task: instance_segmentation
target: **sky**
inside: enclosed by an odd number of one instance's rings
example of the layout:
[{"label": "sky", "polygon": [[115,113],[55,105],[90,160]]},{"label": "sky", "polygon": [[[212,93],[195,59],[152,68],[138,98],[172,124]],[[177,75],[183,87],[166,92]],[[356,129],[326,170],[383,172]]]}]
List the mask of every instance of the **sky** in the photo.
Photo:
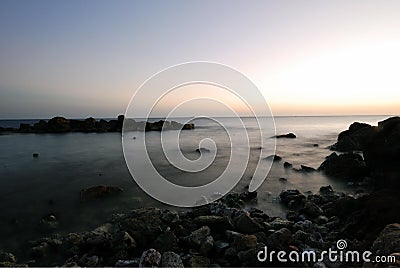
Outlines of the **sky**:
[{"label": "sky", "polygon": [[[131,98],[144,81],[161,70],[173,65],[191,61],[209,61],[228,65],[246,75],[260,90],[269,104],[274,115],[347,115],[376,114],[389,115],[400,114],[400,1],[233,1],[176,1],[172,0],[114,1],[91,0],[83,1],[1,0],[0,5],[0,118],[48,118],[57,115],[75,118],[90,117],[112,117],[124,113]],[[165,101],[162,109],[169,110],[175,103]],[[210,105],[207,110],[218,114],[218,107]],[[193,107],[193,113],[201,112],[204,106]],[[204,92],[212,97],[212,89]]]}]

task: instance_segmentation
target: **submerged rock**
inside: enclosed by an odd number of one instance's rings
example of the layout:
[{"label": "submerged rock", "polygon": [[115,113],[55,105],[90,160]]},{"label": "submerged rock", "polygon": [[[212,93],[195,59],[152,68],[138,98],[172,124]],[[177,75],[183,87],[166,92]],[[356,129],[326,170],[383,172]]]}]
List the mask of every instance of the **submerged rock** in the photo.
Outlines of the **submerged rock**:
[{"label": "submerged rock", "polygon": [[81,200],[84,201],[98,199],[114,195],[122,192],[124,190],[120,188],[115,186],[107,186],[99,185],[101,186],[97,186],[84,189],[81,190],[80,193]]}]

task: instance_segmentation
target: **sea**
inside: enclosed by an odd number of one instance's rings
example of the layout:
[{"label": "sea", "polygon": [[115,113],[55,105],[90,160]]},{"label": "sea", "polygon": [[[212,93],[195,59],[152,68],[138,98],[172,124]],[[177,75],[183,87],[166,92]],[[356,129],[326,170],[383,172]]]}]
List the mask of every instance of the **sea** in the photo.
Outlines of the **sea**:
[{"label": "sea", "polygon": [[[76,133],[54,134],[33,134],[3,133],[0,137],[0,239],[2,249],[17,253],[24,250],[29,241],[56,233],[63,234],[90,230],[109,220],[114,213],[123,213],[135,208],[152,206],[162,208],[181,210],[185,209],[168,205],[154,199],[140,188],[130,173],[124,157],[121,133]],[[303,164],[317,169],[327,156],[333,152],[328,149],[337,139],[338,134],[354,122],[363,122],[376,125],[380,121],[390,116],[279,116],[274,118],[277,134],[296,133],[297,139],[276,139],[276,154],[282,157],[282,161],[274,162],[265,180],[259,188],[257,202],[250,205],[263,210],[271,216],[285,216],[286,210],[279,202],[278,197],[280,192],[286,189],[297,189],[305,193],[317,193],[321,186],[330,185],[336,190],[355,195],[360,192],[360,187],[339,179],[330,178],[319,172],[306,173],[283,168],[283,162],[291,162],[294,168],[299,168]],[[241,135],[244,129],[250,137],[259,137],[257,125],[253,118],[240,118],[244,125],[240,125],[232,118],[218,118],[219,124],[204,118],[193,120],[196,129],[183,131],[179,136],[179,148],[188,159],[194,160],[201,155],[195,150],[199,148],[199,143],[206,138],[214,140],[215,144],[209,151],[215,150],[215,158],[209,167],[200,172],[185,172],[175,167],[162,151],[178,149],[160,145],[161,132],[131,132],[123,133],[132,145],[132,153],[135,154],[135,144],[145,137],[150,159],[157,171],[170,181],[178,185],[189,186],[204,185],[213,181],[223,172],[231,159],[231,154],[235,152],[230,147],[230,135]],[[255,165],[260,157],[264,159],[260,138],[252,138],[249,142],[238,145],[243,153],[249,150],[251,156],[241,158],[249,164],[233,191],[243,192],[251,181]],[[117,186],[123,189],[123,193],[108,198],[83,202],[80,197],[81,189],[99,185],[108,185]],[[40,227],[40,220],[48,214],[54,214],[59,222],[59,227],[51,232]],[[20,123],[35,124],[39,119],[27,120],[0,120],[0,127],[19,127]],[[191,120],[190,118],[175,118],[174,120],[183,123]],[[232,132],[228,135],[224,126],[229,126]],[[262,140],[269,141],[272,136],[263,136]],[[33,157],[32,153],[39,153],[38,159]]]}]

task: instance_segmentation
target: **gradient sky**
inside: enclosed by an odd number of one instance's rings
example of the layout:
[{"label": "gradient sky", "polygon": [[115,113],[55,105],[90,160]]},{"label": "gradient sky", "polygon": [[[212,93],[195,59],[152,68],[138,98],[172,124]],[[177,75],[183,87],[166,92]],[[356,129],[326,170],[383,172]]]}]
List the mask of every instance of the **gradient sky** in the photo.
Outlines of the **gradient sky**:
[{"label": "gradient sky", "polygon": [[72,117],[111,117],[124,112],[133,93],[151,75],[169,66],[184,62],[197,60],[219,62],[233,67],[248,76],[260,89],[269,103],[274,114],[282,115],[371,114],[400,114],[400,1],[186,1],[39,1],[1,0],[0,5],[0,118],[47,118],[57,115]]}]

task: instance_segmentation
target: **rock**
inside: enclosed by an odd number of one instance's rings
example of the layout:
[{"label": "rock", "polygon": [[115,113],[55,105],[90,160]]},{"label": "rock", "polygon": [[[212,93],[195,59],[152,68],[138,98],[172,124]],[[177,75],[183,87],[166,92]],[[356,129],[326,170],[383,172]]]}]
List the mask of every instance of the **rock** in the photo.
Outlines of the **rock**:
[{"label": "rock", "polygon": [[332,153],[330,156],[329,155],[317,170],[323,171],[326,175],[342,179],[361,180],[369,175],[369,170],[361,155],[350,153],[338,155],[336,153]]},{"label": "rock", "polygon": [[257,197],[257,192],[255,191],[251,192],[247,191],[240,193],[239,198],[245,201],[251,201],[256,199]]},{"label": "rock", "polygon": [[100,259],[99,257],[95,255],[93,256],[89,256],[86,254],[85,254],[79,259],[78,263],[80,266],[89,267],[95,267],[99,266]]},{"label": "rock", "polygon": [[233,248],[237,251],[247,250],[248,249],[255,248],[257,244],[257,237],[254,235],[246,235],[240,234],[236,236],[235,236],[232,244],[232,248]]},{"label": "rock", "polygon": [[308,173],[311,172],[316,172],[316,169],[313,168],[308,166],[302,165],[301,166],[301,171]]},{"label": "rock", "polygon": [[0,263],[14,263],[15,265],[16,261],[16,257],[11,253],[5,252],[0,250]]},{"label": "rock", "polygon": [[133,259],[131,260],[118,260],[115,264],[116,267],[138,267],[139,265],[140,259]]},{"label": "rock", "polygon": [[154,249],[150,249],[145,251],[144,251],[141,256],[139,264],[139,267],[156,267],[160,265],[161,263],[161,254],[157,251]]},{"label": "rock", "polygon": [[123,127],[128,131],[151,131],[174,130],[189,130],[194,129],[194,123],[183,124],[173,121],[170,122],[161,120],[157,122],[137,122],[133,119],[125,118],[124,115],[119,115],[117,119],[108,121],[102,119],[98,121],[91,117],[84,120],[78,120],[68,119],[58,116],[51,119],[47,122],[42,120],[32,126],[28,124],[20,124],[19,129],[9,128],[0,128],[0,132],[6,131],[24,133],[56,133],[79,132],[121,132]]},{"label": "rock", "polygon": [[313,218],[320,216],[323,212],[323,210],[318,206],[314,203],[309,201],[306,201],[304,207],[300,212],[305,214]]},{"label": "rock", "polygon": [[189,266],[194,267],[210,267],[211,263],[210,259],[206,257],[202,256],[198,256],[194,255],[193,257],[192,255],[188,262]]},{"label": "rock", "polygon": [[56,216],[52,214],[49,214],[41,219],[39,223],[41,229],[46,231],[53,230],[57,229],[59,227],[59,223],[57,220]]},{"label": "rock", "polygon": [[321,195],[332,195],[334,194],[333,187],[332,189],[331,185],[327,185],[329,186],[322,186],[319,191]]},{"label": "rock", "polygon": [[271,155],[267,157],[264,159],[275,162],[283,160],[281,159],[283,158],[277,155]]},{"label": "rock", "polygon": [[342,152],[346,152],[361,151],[365,149],[365,146],[370,143],[371,140],[375,134],[375,128],[370,125],[362,123],[355,122],[350,126],[348,130],[341,132],[338,137],[338,141],[333,145],[332,144],[331,149]]},{"label": "rock", "polygon": [[218,231],[232,230],[234,227],[233,223],[230,217],[226,216],[217,216],[211,215],[209,216],[200,216],[194,219],[193,221],[196,225],[201,226],[208,226],[212,229]]},{"label": "rock", "polygon": [[44,257],[48,256],[50,248],[48,243],[44,242],[43,242],[36,246],[31,248],[31,256],[37,259],[46,258]]},{"label": "rock", "polygon": [[174,234],[174,233],[170,231],[166,231],[158,236],[156,240],[154,241],[153,246],[155,249],[162,253],[165,252],[170,251],[174,251],[178,249],[178,240]]},{"label": "rock", "polygon": [[375,187],[391,189],[400,186],[400,181],[398,177],[400,173],[400,165],[398,164],[400,161],[400,117],[392,117],[379,123],[374,135],[371,140],[365,148],[363,152],[367,166],[370,168],[375,179]]},{"label": "rock", "polygon": [[226,242],[219,240],[214,242],[214,246],[217,253],[220,254],[224,252],[228,247],[229,249],[230,244]]},{"label": "rock", "polygon": [[284,168],[287,169],[292,168],[293,165],[292,164],[288,162],[284,162]]},{"label": "rock", "polygon": [[150,248],[155,239],[162,233],[162,230],[166,230],[166,226],[161,219],[162,213],[159,208],[142,208],[133,210],[126,214],[118,216],[113,219],[112,223],[118,224],[119,228],[129,233],[135,240],[139,248]]},{"label": "rock", "polygon": [[200,248],[201,249],[199,249],[202,254],[206,256],[212,249],[214,245],[214,240],[212,236],[207,236],[201,243]]},{"label": "rock", "polygon": [[252,234],[257,232],[261,230],[261,226],[257,223],[247,214],[244,213],[238,217],[235,221],[235,225],[237,230],[242,233],[248,234]]},{"label": "rock", "polygon": [[290,228],[290,227],[292,224],[292,222],[286,219],[276,218],[273,221],[268,223],[268,224],[271,229],[278,230],[284,228]]},{"label": "rock", "polygon": [[371,252],[372,252],[374,256],[388,256],[394,253],[396,253],[400,252],[400,224],[396,223],[394,224],[390,224],[385,227],[378,236],[374,242],[371,248]]},{"label": "rock", "polygon": [[98,199],[114,195],[122,192],[124,190],[120,188],[115,186],[107,186],[99,185],[101,186],[97,186],[84,189],[81,190],[80,193],[81,200],[84,201]]},{"label": "rock", "polygon": [[283,228],[271,234],[267,239],[267,245],[269,249],[280,250],[287,250],[290,244],[292,239],[292,235],[289,229],[285,228]]},{"label": "rock", "polygon": [[274,136],[274,137],[278,139],[281,138],[287,138],[292,139],[296,138],[296,135],[293,133],[289,133],[287,134],[280,135]]},{"label": "rock", "polygon": [[296,203],[300,203],[307,198],[296,189],[292,190],[285,190],[280,193],[279,197],[281,201],[283,204],[288,205],[290,202],[294,200]]},{"label": "rock", "polygon": [[203,240],[209,235],[210,235],[211,231],[209,227],[207,226],[202,226],[202,227],[192,232],[189,237],[193,244],[200,245]]},{"label": "rock", "polygon": [[162,267],[183,268],[184,266],[181,257],[177,254],[171,251],[167,251],[162,254]]},{"label": "rock", "polygon": [[39,153],[34,153],[32,154],[33,158],[39,158]]},{"label": "rock", "polygon": [[288,182],[287,181],[287,179],[285,178],[279,178],[279,182],[280,181],[284,183]]}]

